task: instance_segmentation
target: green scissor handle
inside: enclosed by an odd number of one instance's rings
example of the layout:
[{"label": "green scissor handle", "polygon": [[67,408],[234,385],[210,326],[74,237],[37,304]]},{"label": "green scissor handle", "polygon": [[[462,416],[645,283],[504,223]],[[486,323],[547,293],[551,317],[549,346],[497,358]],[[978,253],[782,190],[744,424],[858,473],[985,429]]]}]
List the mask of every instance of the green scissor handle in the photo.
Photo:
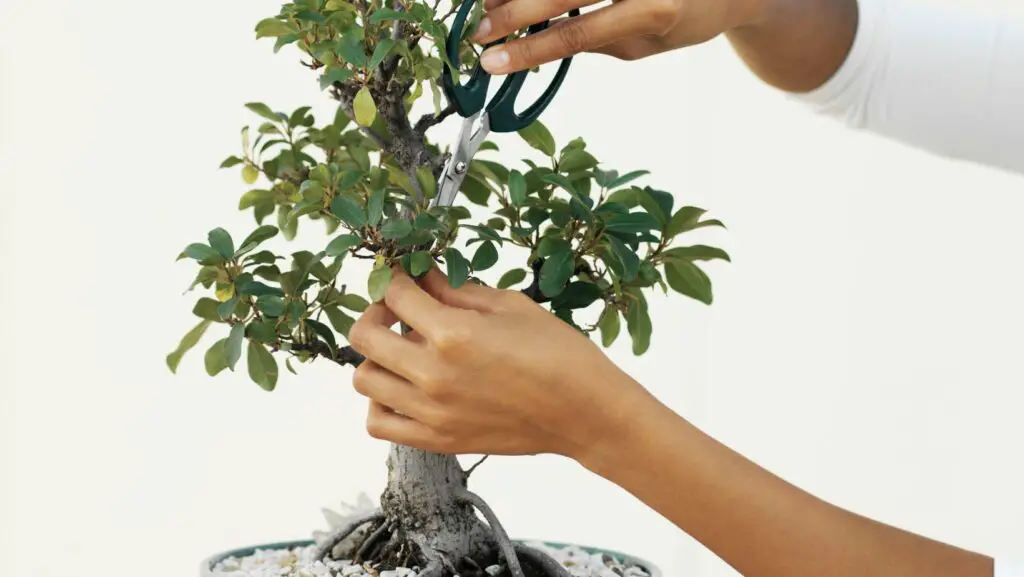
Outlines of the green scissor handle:
[{"label": "green scissor handle", "polygon": [[[529,70],[524,70],[508,75],[492,100],[485,105],[490,76],[478,63],[469,79],[464,85],[459,85],[452,70],[445,64],[442,76],[442,86],[448,98],[462,118],[468,117],[486,108],[488,113],[490,130],[494,132],[514,132],[526,127],[539,117],[552,100],[559,89],[568,71],[572,57],[562,60],[553,80],[537,100],[521,113],[515,112],[515,103]],[[455,67],[459,66],[459,44],[470,10],[477,0],[464,0],[453,22],[446,48],[448,58]],[[545,21],[529,27],[527,34],[532,34],[547,29],[549,22]],[[579,9],[574,9],[569,13],[570,17],[579,16]],[[489,47],[503,43],[503,38],[486,46]]]}]

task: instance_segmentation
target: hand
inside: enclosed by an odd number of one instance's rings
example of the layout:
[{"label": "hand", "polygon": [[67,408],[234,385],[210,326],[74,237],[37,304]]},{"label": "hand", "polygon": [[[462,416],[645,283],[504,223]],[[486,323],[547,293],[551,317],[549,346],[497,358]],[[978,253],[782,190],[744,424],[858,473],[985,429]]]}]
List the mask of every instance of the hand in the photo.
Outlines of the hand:
[{"label": "hand", "polygon": [[[349,332],[350,345],[366,357],[353,376],[354,389],[371,399],[366,428],[373,437],[444,454],[493,454],[512,455],[557,453],[579,460],[604,434],[613,435],[620,423],[626,423],[635,400],[642,401],[646,392],[612,363],[594,343],[519,292],[494,289],[470,283],[454,290],[440,271],[433,269],[419,284],[398,269],[382,302],[371,305]],[[401,319],[414,330],[402,336],[389,328]]]},{"label": "hand", "polygon": [[633,60],[681,47],[702,43],[730,30],[757,21],[767,0],[615,0],[611,4],[573,18],[554,20],[573,9],[595,4],[596,0],[485,0],[486,16],[481,21],[473,40],[485,45],[539,22],[552,19],[552,26],[548,30],[487,49],[481,56],[481,66],[491,74],[505,74],[534,67],[585,52],[597,52],[628,60]]}]

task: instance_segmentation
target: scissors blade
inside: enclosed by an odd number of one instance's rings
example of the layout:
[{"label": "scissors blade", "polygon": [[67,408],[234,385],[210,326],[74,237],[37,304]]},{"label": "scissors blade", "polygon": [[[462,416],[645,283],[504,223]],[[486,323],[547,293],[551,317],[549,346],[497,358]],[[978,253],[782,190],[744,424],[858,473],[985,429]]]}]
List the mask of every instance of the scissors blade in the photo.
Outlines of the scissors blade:
[{"label": "scissors blade", "polygon": [[[431,206],[451,207],[454,202],[468,171],[470,163],[482,144],[490,133],[490,127],[489,114],[479,112],[464,119],[451,157],[447,163],[438,182],[438,192]],[[479,127],[476,126],[479,119]]]}]

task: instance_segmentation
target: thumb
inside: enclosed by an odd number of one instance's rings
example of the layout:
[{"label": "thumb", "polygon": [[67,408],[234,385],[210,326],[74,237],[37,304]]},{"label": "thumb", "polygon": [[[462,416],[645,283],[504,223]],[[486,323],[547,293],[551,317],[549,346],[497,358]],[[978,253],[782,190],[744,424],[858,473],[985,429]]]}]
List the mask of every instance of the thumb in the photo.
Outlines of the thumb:
[{"label": "thumb", "polygon": [[429,294],[439,301],[449,306],[464,309],[475,310],[485,312],[494,312],[498,307],[497,299],[502,292],[470,281],[455,289],[450,285],[448,277],[434,266],[420,282],[421,287]]}]

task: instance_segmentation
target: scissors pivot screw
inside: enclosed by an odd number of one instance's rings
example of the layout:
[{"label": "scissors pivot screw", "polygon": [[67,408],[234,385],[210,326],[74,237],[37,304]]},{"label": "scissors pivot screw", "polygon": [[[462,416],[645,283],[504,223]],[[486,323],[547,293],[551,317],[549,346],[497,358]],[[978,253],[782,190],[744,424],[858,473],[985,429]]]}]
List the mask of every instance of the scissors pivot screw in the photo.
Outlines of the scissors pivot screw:
[{"label": "scissors pivot screw", "polygon": [[461,175],[462,174],[466,171],[466,163],[461,161],[456,164],[454,168],[456,173]]}]

